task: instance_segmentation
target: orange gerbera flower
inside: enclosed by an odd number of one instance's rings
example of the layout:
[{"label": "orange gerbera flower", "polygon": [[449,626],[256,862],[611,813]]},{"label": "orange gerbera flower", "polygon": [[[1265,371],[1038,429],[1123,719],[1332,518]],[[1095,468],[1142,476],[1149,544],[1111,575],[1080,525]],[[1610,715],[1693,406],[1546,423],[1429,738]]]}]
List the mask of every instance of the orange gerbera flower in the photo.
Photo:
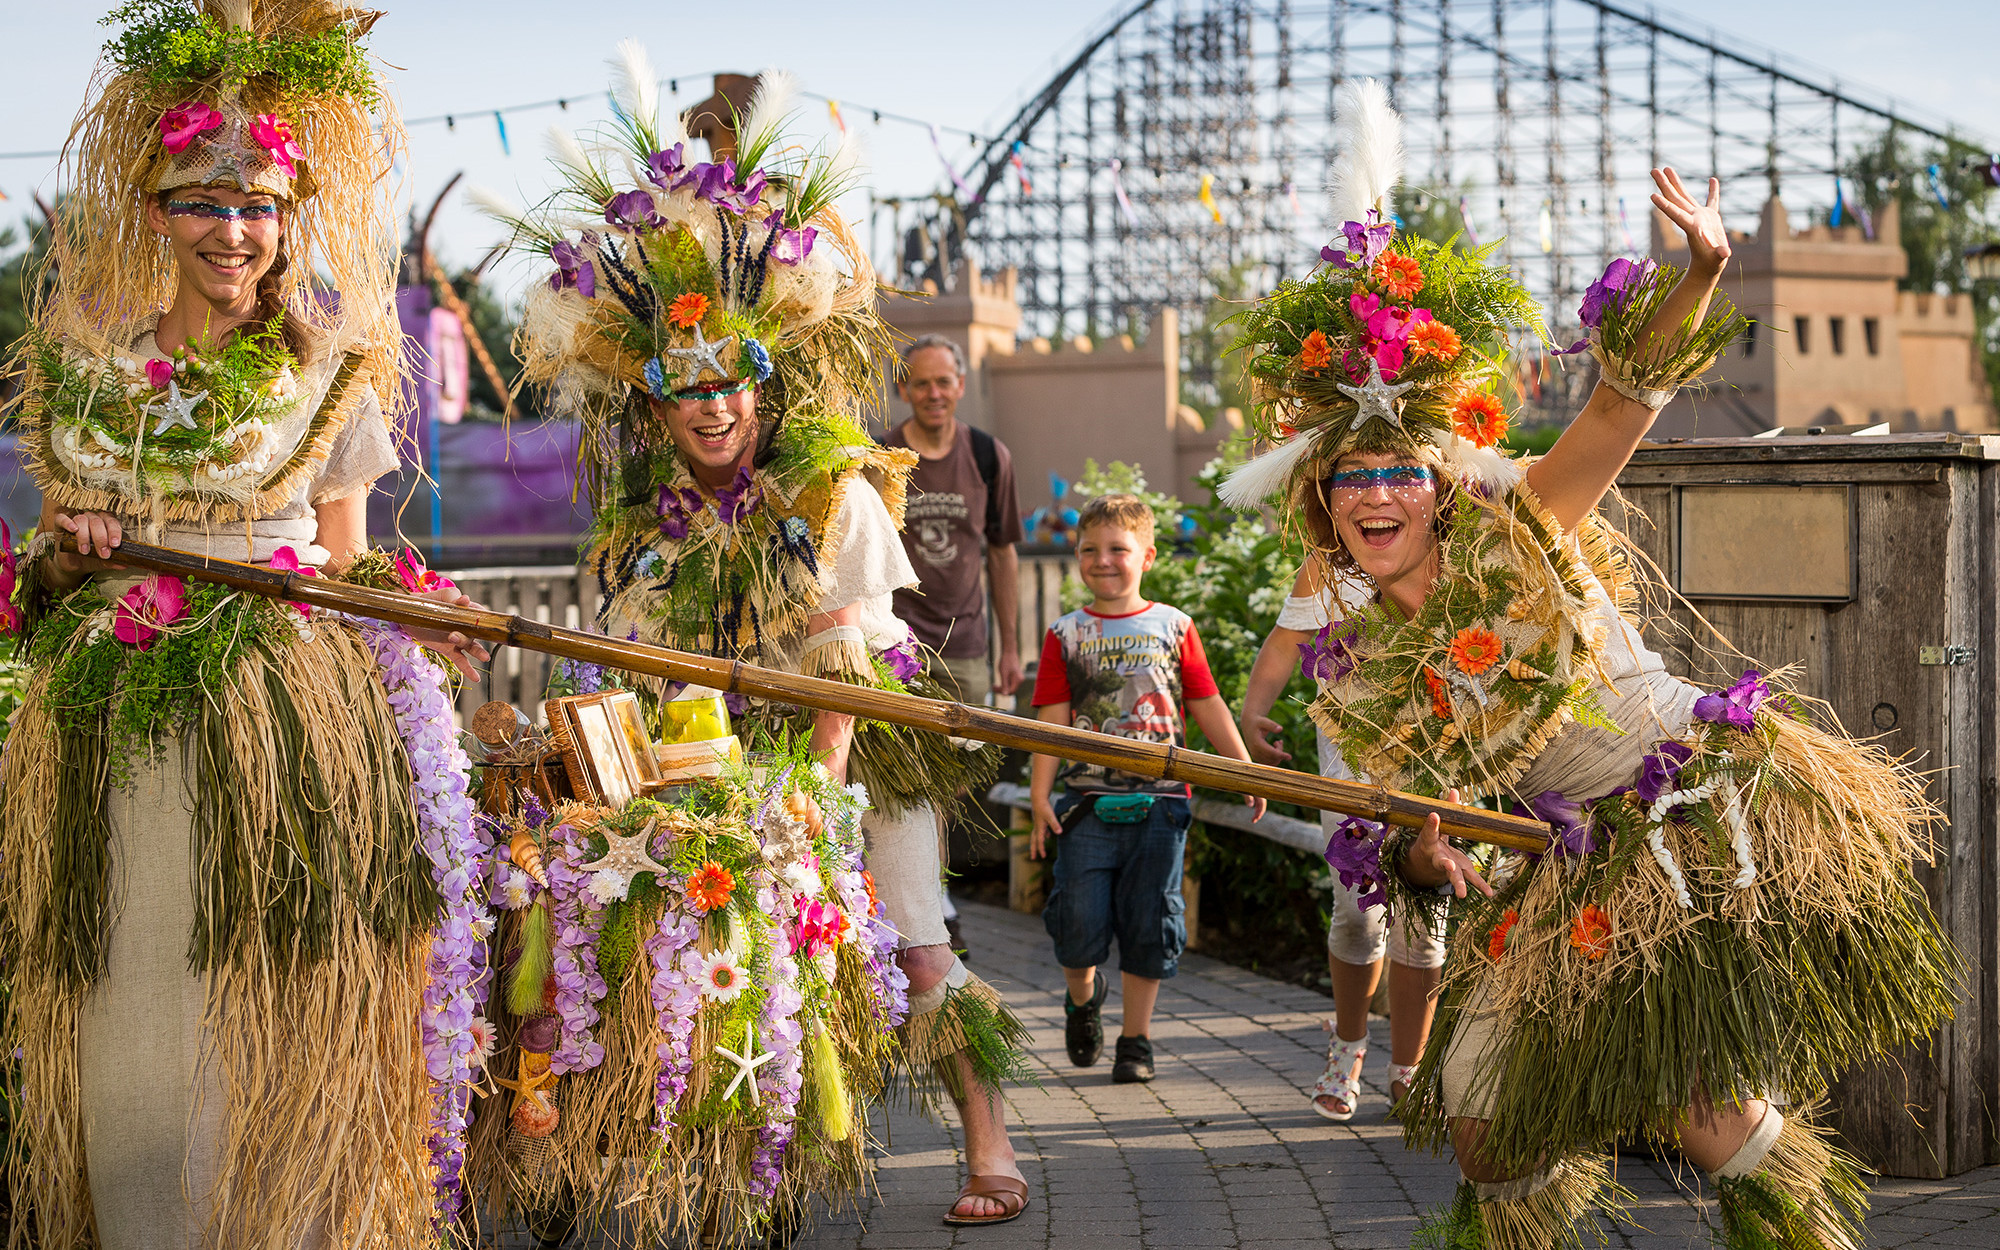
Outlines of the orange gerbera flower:
[{"label": "orange gerbera flower", "polygon": [[1299,367],[1306,372],[1315,372],[1330,365],[1334,359],[1331,346],[1323,331],[1316,329],[1304,337],[1298,357]]},{"label": "orange gerbera flower", "polygon": [[688,292],[676,297],[669,306],[668,317],[671,323],[680,329],[691,329],[701,322],[709,310],[710,302],[707,296],[698,292]]},{"label": "orange gerbera flower", "polygon": [[1392,253],[1385,253],[1376,262],[1371,272],[1371,278],[1392,300],[1409,300],[1423,288],[1424,282],[1419,265],[1414,259]]},{"label": "orange gerbera flower", "polygon": [[873,915],[879,904],[877,889],[872,873],[865,868],[860,875],[866,889],[870,905],[869,914]]},{"label": "orange gerbera flower", "polygon": [[1452,711],[1446,682],[1427,665],[1423,671],[1432,702],[1432,708],[1434,715],[1441,719],[1451,719]]},{"label": "orange gerbera flower", "polygon": [[1501,922],[1490,931],[1488,941],[1488,953],[1490,958],[1497,961],[1504,955],[1509,932],[1518,922],[1519,918],[1515,909],[1507,909]]},{"label": "orange gerbera flower", "polygon": [[735,883],[732,873],[719,863],[711,861],[704,864],[687,879],[686,895],[689,902],[697,911],[705,914],[726,905],[733,893]]},{"label": "orange gerbera flower", "polygon": [[1593,904],[1586,904],[1574,920],[1569,938],[1570,944],[1592,961],[1601,960],[1609,953],[1612,945],[1612,924],[1607,912]]},{"label": "orange gerbera flower", "polygon": [[1441,361],[1451,361],[1462,351],[1462,342],[1456,330],[1443,322],[1431,320],[1412,323],[1408,339],[1410,355],[1415,358],[1431,357]]},{"label": "orange gerbera flower", "polygon": [[1452,413],[1453,428],[1459,435],[1483,449],[1493,446],[1502,440],[1508,431],[1509,421],[1498,397],[1486,392],[1467,391],[1458,398]]},{"label": "orange gerbera flower", "polygon": [[1451,643],[1449,653],[1454,664],[1469,675],[1478,676],[1500,661],[1503,655],[1503,647],[1500,639],[1490,630],[1483,627],[1471,626],[1460,630]]}]

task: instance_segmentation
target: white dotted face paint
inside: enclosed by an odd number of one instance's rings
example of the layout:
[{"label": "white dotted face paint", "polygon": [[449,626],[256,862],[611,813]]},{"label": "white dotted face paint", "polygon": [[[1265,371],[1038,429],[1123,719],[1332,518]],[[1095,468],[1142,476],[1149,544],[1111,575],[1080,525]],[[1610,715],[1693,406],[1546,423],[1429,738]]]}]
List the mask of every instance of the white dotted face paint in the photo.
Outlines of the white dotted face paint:
[{"label": "white dotted face paint", "polygon": [[1372,467],[1351,467],[1337,471],[1330,479],[1332,509],[1341,528],[1348,532],[1344,539],[1353,557],[1364,558],[1369,550],[1384,552],[1396,547],[1406,528],[1427,534],[1436,504],[1436,476],[1429,466],[1418,464],[1390,464]]}]

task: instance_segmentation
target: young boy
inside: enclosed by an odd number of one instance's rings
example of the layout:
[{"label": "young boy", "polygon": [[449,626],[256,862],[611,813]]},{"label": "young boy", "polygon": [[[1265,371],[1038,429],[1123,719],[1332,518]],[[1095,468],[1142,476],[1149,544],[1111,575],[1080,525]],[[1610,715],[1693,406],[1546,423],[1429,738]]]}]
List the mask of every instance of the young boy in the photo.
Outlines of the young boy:
[{"label": "young boy", "polygon": [[[1112,1077],[1118,1083],[1150,1081],[1154,1074],[1149,1024],[1161,981],[1174,976],[1186,939],[1180,883],[1190,813],[1190,787],[1078,763],[1063,770],[1067,793],[1059,807],[1050,798],[1059,760],[1036,755],[1031,762],[1032,857],[1042,857],[1049,837],[1063,837],[1043,918],[1068,982],[1066,1040],[1069,1057],[1079,1067],[1093,1066],[1102,1052],[1100,1012],[1109,986],[1096,970],[1118,938],[1124,1016]],[[1046,636],[1033,700],[1041,720],[1127,737],[1185,745],[1187,716],[1192,718],[1219,753],[1242,760],[1250,758],[1215,683],[1191,618],[1169,605],[1147,602],[1139,593],[1142,576],[1156,561],[1153,511],[1132,494],[1091,499],[1077,522],[1077,563],[1093,602],[1053,623]],[[1245,798],[1261,820],[1265,801]]]}]

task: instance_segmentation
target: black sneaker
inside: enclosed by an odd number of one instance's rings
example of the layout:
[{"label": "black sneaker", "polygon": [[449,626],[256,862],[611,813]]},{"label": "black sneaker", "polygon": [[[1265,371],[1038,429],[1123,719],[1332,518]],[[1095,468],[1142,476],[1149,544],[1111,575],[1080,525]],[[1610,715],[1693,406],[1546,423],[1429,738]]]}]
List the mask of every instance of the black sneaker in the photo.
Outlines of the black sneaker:
[{"label": "black sneaker", "polygon": [[1068,1055],[1074,1066],[1087,1068],[1097,1062],[1102,1053],[1103,1035],[1100,1011],[1108,993],[1108,981],[1100,973],[1094,973],[1095,984],[1094,991],[1087,1004],[1077,1005],[1065,994],[1065,1038]]},{"label": "black sneaker", "polygon": [[1112,1076],[1113,1083],[1145,1083],[1154,1079],[1155,1071],[1152,1046],[1149,1038],[1143,1037],[1133,1038],[1121,1036],[1116,1040],[1114,1065]]}]

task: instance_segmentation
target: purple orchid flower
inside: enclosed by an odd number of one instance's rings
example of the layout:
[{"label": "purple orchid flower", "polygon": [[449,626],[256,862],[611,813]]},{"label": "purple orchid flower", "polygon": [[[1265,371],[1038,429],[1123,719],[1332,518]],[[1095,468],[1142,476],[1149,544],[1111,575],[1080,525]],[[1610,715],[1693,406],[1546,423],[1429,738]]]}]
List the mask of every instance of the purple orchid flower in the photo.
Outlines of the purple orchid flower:
[{"label": "purple orchid flower", "polygon": [[809,255],[816,239],[817,231],[812,225],[794,229],[785,228],[779,218],[772,217],[771,233],[775,238],[770,251],[770,258],[777,263],[793,266],[803,263]]},{"label": "purple orchid flower", "polygon": [[1694,755],[1693,750],[1682,743],[1669,740],[1661,744],[1657,750],[1642,759],[1640,775],[1632,790],[1641,802],[1649,805],[1674,788],[1680,771]]},{"label": "purple orchid flower", "polygon": [[551,259],[557,267],[557,273],[550,276],[550,288],[556,291],[573,288],[585,298],[594,298],[596,285],[594,264],[585,248],[561,239],[551,247]]},{"label": "purple orchid flower", "polygon": [[637,232],[659,228],[665,220],[656,211],[651,194],[643,190],[634,190],[615,195],[606,206],[604,216],[608,225]]},{"label": "purple orchid flower", "polygon": [[660,530],[664,536],[675,540],[686,539],[693,518],[701,514],[705,505],[702,495],[696,490],[663,485],[659,489],[656,507]]},{"label": "purple orchid flower", "polygon": [[1566,855],[1589,855],[1597,849],[1592,837],[1590,820],[1581,803],[1569,799],[1559,791],[1549,790],[1528,799],[1527,804],[1534,817],[1552,824],[1552,835],[1549,845],[1549,854],[1560,857]]},{"label": "purple orchid flower", "polygon": [[1726,690],[1700,697],[1693,706],[1693,716],[1713,724],[1726,724],[1740,731],[1748,732],[1753,728],[1756,709],[1770,696],[1769,686],[1761,679],[1760,671],[1752,669],[1745,672],[1741,678]]},{"label": "purple orchid flower", "polygon": [[1359,640],[1360,631],[1357,623],[1348,621],[1337,623],[1330,622],[1318,631],[1311,642],[1298,644],[1302,674],[1309,679],[1336,682],[1342,680],[1357,667],[1359,661],[1354,649]]},{"label": "purple orchid flower", "polygon": [[1362,908],[1387,904],[1386,882],[1380,860],[1386,826],[1357,817],[1347,817],[1336,826],[1324,852],[1325,861],[1336,873],[1342,885],[1351,890],[1367,889],[1356,898]]},{"label": "purple orchid flower", "polygon": [[1321,249],[1321,259],[1339,269],[1368,269],[1387,248],[1393,236],[1393,224],[1381,221],[1377,212],[1370,209],[1364,222],[1349,221],[1341,227],[1341,238],[1335,243],[1344,243],[1344,248],[1331,244]]},{"label": "purple orchid flower", "polygon": [[1659,267],[1652,259],[1634,261],[1621,257],[1612,260],[1601,277],[1588,287],[1579,308],[1578,318],[1583,326],[1594,329],[1600,325],[1608,308],[1624,299],[1626,291],[1647,281]]},{"label": "purple orchid flower", "polygon": [[901,682],[907,682],[925,670],[925,665],[917,653],[915,637],[907,637],[904,641],[881,652],[881,657],[894,677]]},{"label": "purple orchid flower", "polygon": [[762,490],[755,484],[750,467],[744,466],[738,470],[730,485],[716,492],[717,514],[724,525],[735,525],[751,516],[762,502]]},{"label": "purple orchid flower", "polygon": [[725,158],[722,162],[694,164],[675,181],[675,189],[692,186],[697,197],[718,206],[740,214],[760,201],[768,180],[762,170],[754,170],[739,183],[734,158]]},{"label": "purple orchid flower", "polygon": [[647,157],[647,179],[663,189],[671,189],[687,168],[684,159],[685,144],[677,143],[664,150],[653,153]]}]

